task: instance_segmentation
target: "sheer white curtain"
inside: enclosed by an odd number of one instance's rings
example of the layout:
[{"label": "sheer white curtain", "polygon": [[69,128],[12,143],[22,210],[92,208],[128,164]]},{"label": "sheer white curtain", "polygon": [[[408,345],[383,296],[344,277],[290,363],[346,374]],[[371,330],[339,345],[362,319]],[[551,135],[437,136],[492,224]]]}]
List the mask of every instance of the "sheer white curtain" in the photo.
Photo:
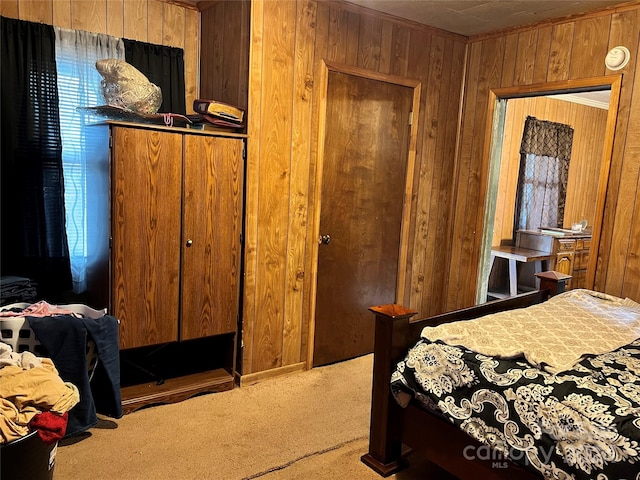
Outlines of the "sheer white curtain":
[{"label": "sheer white curtain", "polygon": [[520,197],[522,201],[518,208],[517,229],[530,230],[535,230],[542,227],[562,227],[562,220],[559,216],[559,207],[561,190],[561,162],[559,158],[529,153],[525,156],[525,167],[520,179],[521,185]]},{"label": "sheer white curtain", "polygon": [[87,290],[87,284],[93,275],[97,275],[107,260],[109,227],[108,220],[108,152],[106,140],[106,129],[90,125],[100,119],[77,108],[104,105],[100,84],[101,78],[95,67],[96,60],[107,58],[125,59],[124,45],[122,39],[101,34],[56,28],[56,56],[65,192],[66,226],[70,252],[74,292],[81,293]]}]

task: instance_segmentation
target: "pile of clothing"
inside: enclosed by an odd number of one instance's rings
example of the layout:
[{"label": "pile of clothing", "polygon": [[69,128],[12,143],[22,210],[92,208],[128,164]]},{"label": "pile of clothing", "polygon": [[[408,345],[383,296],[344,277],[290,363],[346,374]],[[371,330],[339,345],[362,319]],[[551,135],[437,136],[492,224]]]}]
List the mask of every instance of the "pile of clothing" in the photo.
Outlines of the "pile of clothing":
[{"label": "pile of clothing", "polygon": [[37,296],[36,286],[33,281],[28,278],[13,276],[2,276],[0,279],[0,305],[4,305],[9,303],[22,302],[32,302]]},{"label": "pile of clothing", "polygon": [[[43,301],[32,304],[27,303],[7,305],[0,309],[0,325],[4,322],[8,325],[26,324],[37,340],[30,339],[27,351],[21,355],[40,349],[45,353],[40,361],[44,365],[50,365],[56,372],[63,383],[71,385],[79,395],[79,399],[74,403],[75,407],[69,412],[65,436],[71,436],[85,431],[98,423],[97,412],[119,419],[123,415],[121,402],[118,336],[119,321],[114,317],[106,314],[106,310],[95,310],[82,304],[64,305],[53,305]],[[87,354],[89,339],[94,343],[97,356],[97,365],[95,372],[100,379],[90,379]],[[18,340],[14,334],[14,351],[24,349]],[[44,395],[48,384],[43,382],[40,386],[39,395]],[[2,392],[6,389],[1,376]],[[4,339],[5,343],[11,344],[10,340]],[[12,395],[17,396],[18,389]]]},{"label": "pile of clothing", "polygon": [[53,363],[50,359],[37,357],[31,352],[15,353],[9,344],[0,343],[0,445],[20,438],[35,430],[45,443],[52,444],[65,436],[68,419],[68,411],[80,401],[79,390],[72,383],[63,381]]}]

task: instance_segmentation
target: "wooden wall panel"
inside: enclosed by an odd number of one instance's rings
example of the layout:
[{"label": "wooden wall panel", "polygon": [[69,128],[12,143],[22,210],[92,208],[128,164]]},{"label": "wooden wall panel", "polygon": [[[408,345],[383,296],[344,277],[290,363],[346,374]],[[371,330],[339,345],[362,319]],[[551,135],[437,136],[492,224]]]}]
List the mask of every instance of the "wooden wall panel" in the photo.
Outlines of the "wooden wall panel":
[{"label": "wooden wall panel", "polygon": [[19,14],[18,5],[18,0],[2,0],[0,3],[0,15],[10,18],[18,18]]},{"label": "wooden wall panel", "polygon": [[359,36],[360,16],[353,12],[347,10],[347,27],[346,25],[347,34],[346,43],[344,44],[345,56],[345,63],[349,65],[356,65],[358,60],[359,40]]},{"label": "wooden wall panel", "polygon": [[[629,115],[622,164],[616,171],[620,177],[611,177],[608,190],[613,197],[605,214],[609,214],[614,205],[613,219],[610,245],[610,251],[602,254],[602,265],[598,267],[607,270],[602,274],[606,279],[603,284],[613,292],[621,292],[625,295],[629,293],[637,293],[640,289],[640,280],[638,276],[631,274],[638,269],[638,224],[640,219],[637,215],[637,205],[640,200],[640,192],[638,180],[640,168],[640,95],[634,94],[628,108]],[[633,83],[633,89],[640,91],[640,76],[636,73]],[[640,64],[636,58],[635,68],[637,73]],[[633,296],[635,300],[640,301],[639,297]]]},{"label": "wooden wall panel", "polygon": [[148,16],[149,18],[148,4],[147,0],[125,0],[123,4],[124,14],[123,13],[124,23],[124,37],[140,41],[148,42]]},{"label": "wooden wall panel", "polygon": [[340,63],[346,63],[346,52],[348,25],[348,16],[349,12],[339,7],[337,8],[330,8],[330,23],[328,35],[328,46],[329,50],[326,54],[326,57],[331,60]]},{"label": "wooden wall panel", "polygon": [[[321,81],[316,83],[315,79],[321,79],[326,66],[316,58],[331,58],[333,50],[330,46],[336,43],[331,41],[332,20],[335,16],[337,9],[333,8],[326,2],[316,2],[315,29],[315,40],[312,53],[313,61],[313,76],[311,80],[312,112],[310,127],[311,141],[308,161],[309,165],[309,181],[308,186],[309,198],[306,215],[309,220],[316,210],[316,199],[312,192],[316,192],[317,182],[321,180],[318,175],[318,157],[310,152],[317,152],[321,145],[320,131],[325,127],[321,124],[323,120],[316,112],[320,111],[325,95],[317,93],[324,88]],[[303,283],[303,294],[302,317],[298,318],[301,323],[301,338],[302,344],[300,361],[313,357],[314,339],[310,333],[315,327],[314,322],[309,320],[308,316],[314,307],[314,299],[317,285],[310,280],[317,271],[317,261],[315,266],[309,259],[317,255],[318,248],[316,244],[313,248],[304,250],[306,255],[303,274],[306,279]],[[305,246],[310,245],[305,238]],[[309,235],[308,231],[305,231],[305,236]]]},{"label": "wooden wall panel", "polygon": [[[485,175],[486,162],[480,149],[469,150],[472,137],[484,138],[487,130],[487,119],[477,114],[478,109],[486,110],[486,99],[491,88],[514,86],[525,77],[518,76],[517,65],[533,64],[533,75],[525,84],[542,81],[545,72],[547,82],[593,77],[611,73],[605,70],[603,62],[607,50],[617,45],[626,45],[632,53],[632,61],[621,71],[623,79],[609,183],[607,188],[602,233],[602,242],[599,248],[595,284],[597,290],[623,296],[633,293],[637,296],[640,286],[638,258],[638,222],[636,205],[640,199],[638,184],[640,169],[639,151],[640,125],[640,95],[632,93],[640,86],[637,76],[640,18],[638,13],[640,6],[636,4],[556,22],[549,22],[519,30],[480,36],[471,39],[462,123],[460,154],[456,160],[458,173],[455,180],[456,205],[484,205],[482,192],[467,187]],[[475,216],[458,208],[452,217],[451,244],[447,302],[446,310],[474,304],[482,232],[473,233],[477,224]],[[495,62],[483,55],[485,47],[497,38],[503,38],[505,42],[502,80],[487,80]],[[537,49],[524,48],[513,41],[513,36],[526,34],[532,38],[535,30],[538,34]],[[482,218],[481,208],[474,213]],[[548,55],[544,51],[548,47]]]},{"label": "wooden wall panel", "polygon": [[147,17],[146,21],[147,33],[147,42],[157,44],[162,44],[163,39],[164,15],[164,11],[163,4],[165,3],[160,0],[147,0]]},{"label": "wooden wall panel", "polygon": [[71,2],[71,28],[73,29],[101,33],[107,33],[106,0],[93,0],[89,6],[87,2],[77,1]]},{"label": "wooden wall panel", "polygon": [[[437,216],[430,212],[429,207],[431,200],[428,196],[434,181],[435,162],[422,162],[420,168],[414,176],[413,191],[418,193],[412,197],[412,211],[421,212],[420,219],[410,226],[409,237],[415,241],[409,243],[408,258],[413,259],[405,280],[405,290],[416,303],[419,298],[425,297],[425,291],[430,293],[433,285],[433,279],[423,273],[426,267],[425,263],[430,256],[426,252],[431,245],[429,241],[435,230],[431,230],[432,222]],[[428,78],[431,72],[432,78],[441,79],[444,60],[444,39],[434,39],[438,44],[432,47],[432,40],[430,35],[426,32],[416,32],[413,36],[414,41],[423,44],[424,48],[411,51],[409,60],[410,70],[409,74],[414,78]],[[420,100],[420,115],[417,122],[425,128],[419,128],[416,149],[416,157],[434,158],[436,149],[438,125],[438,107],[440,102],[446,102],[446,98],[437,97],[437,101],[427,103],[425,94]],[[425,136],[429,137],[430,141],[429,145],[425,146]],[[424,184],[423,190],[417,187]]]},{"label": "wooden wall panel", "polygon": [[368,69],[377,71],[379,67],[380,55],[380,47],[382,35],[382,28],[381,30],[382,21],[380,18],[376,18],[372,16],[365,16],[360,24],[360,29],[358,41],[358,57],[357,66]]},{"label": "wooden wall panel", "polygon": [[[591,226],[595,222],[595,200],[597,196],[599,179],[606,127],[607,111],[596,108],[585,111],[578,105],[574,104],[570,110],[559,106],[557,112],[566,111],[570,112],[575,116],[574,129],[574,144],[568,182],[564,226],[568,228],[574,223],[578,222],[582,219],[586,219]],[[563,123],[570,123],[566,119]]]},{"label": "wooden wall panel", "polygon": [[537,54],[537,41],[538,33],[535,29],[529,31],[525,31],[518,34],[518,40],[514,83],[517,85],[527,84],[532,83],[534,63],[529,60]]},{"label": "wooden wall panel", "polygon": [[291,174],[289,204],[289,214],[290,218],[287,235],[287,261],[284,311],[289,313],[284,318],[282,365],[298,364],[307,351],[307,339],[302,337],[304,331],[302,322],[304,301],[304,278],[306,254],[306,228],[308,224],[307,213],[310,168],[308,160],[308,153],[311,147],[311,128],[313,105],[314,50],[317,7],[317,3],[310,1],[297,2],[295,46],[295,64],[293,84],[293,107],[291,151]]},{"label": "wooden wall panel", "polygon": [[[498,84],[504,77],[504,65],[495,54],[501,45],[500,39],[491,39],[483,45],[483,51],[480,64],[483,65],[483,75],[477,84],[482,90],[484,85]],[[470,198],[482,198],[486,195],[483,181],[485,177],[484,172],[488,170],[488,159],[486,155],[488,148],[486,144],[487,138],[483,135],[475,135],[472,153],[472,158],[482,157],[484,162],[480,175],[472,175],[469,182],[470,190]],[[489,103],[488,95],[480,95],[476,101],[476,108],[474,125],[482,123],[486,120]],[[477,205],[471,202],[467,204],[467,215],[471,222],[475,219],[475,224],[469,234],[474,235],[482,231],[483,217],[479,215]],[[525,36],[524,44],[528,46],[526,51],[531,52],[528,47],[531,43],[531,39]],[[514,74],[514,83],[523,80]],[[477,253],[472,251],[471,262],[475,259]],[[518,61],[513,70],[518,71]],[[521,68],[524,76],[526,70]]]},{"label": "wooden wall panel", "polygon": [[183,7],[176,5],[167,3],[163,3],[162,44],[179,48],[184,48],[185,40],[185,10]]},{"label": "wooden wall panel", "polygon": [[547,77],[547,71],[549,63],[549,59],[552,35],[552,26],[538,29],[538,34],[534,66],[533,83],[542,83],[546,81]]},{"label": "wooden wall panel", "polygon": [[[575,21],[574,42],[575,47],[572,51],[569,78],[573,79],[580,78],[601,76],[605,74],[606,68],[603,61],[608,49],[608,36],[601,35],[601,32],[608,31],[610,27],[611,16],[602,16]],[[593,61],[598,58],[601,61]]]},{"label": "wooden wall panel", "polygon": [[205,28],[202,28],[201,41],[203,46],[200,59],[201,81],[200,90],[203,98],[212,99],[217,99],[229,103],[233,103],[226,95],[224,87],[225,70],[230,70],[224,66],[224,59],[229,57],[224,55],[226,51],[224,47],[224,38],[225,7],[229,4],[226,2],[218,1],[208,5],[201,12],[201,21]]},{"label": "wooden wall panel", "polygon": [[[432,306],[429,310],[423,309],[431,314],[439,313],[443,311],[447,303],[448,285],[450,265],[448,261],[448,249],[442,250],[437,247],[447,245],[450,240],[451,206],[455,204],[455,181],[457,169],[455,162],[451,165],[442,164],[443,168],[438,187],[439,196],[438,209],[432,211],[436,212],[437,220],[435,241],[437,249],[431,263],[433,270],[432,276],[435,282],[442,280],[442,285],[434,284],[430,299],[442,299],[435,303],[427,297],[428,291],[422,298],[422,303],[432,302]],[[444,163],[449,159],[455,159],[460,146],[459,137],[459,131],[461,127],[459,115],[453,116],[450,111],[447,117],[444,135],[441,139],[442,145],[438,150]],[[450,78],[463,78],[466,72],[466,66],[453,61]],[[459,58],[458,55],[466,57],[468,50],[467,46],[455,42],[453,58]],[[448,104],[450,108],[461,93],[450,89]],[[462,104],[462,98],[456,100]],[[451,179],[446,177],[451,174]]]},{"label": "wooden wall panel", "polygon": [[287,233],[290,218],[289,205],[290,188],[291,144],[293,97],[294,47],[295,43],[297,2],[284,2],[266,1],[264,5],[264,31],[263,36],[265,61],[262,74],[262,114],[260,130],[248,134],[260,142],[261,148],[260,168],[258,174],[260,180],[258,213],[259,225],[262,234],[258,238],[259,260],[257,267],[256,295],[259,317],[263,320],[254,327],[253,360],[257,370],[266,370],[282,366],[286,290],[285,285],[287,265]]},{"label": "wooden wall panel", "polygon": [[107,23],[106,33],[111,36],[120,37],[124,37],[124,6],[122,2],[118,0],[107,0],[107,8],[106,12],[107,16],[106,25]]},{"label": "wooden wall panel", "polygon": [[[244,376],[306,362],[312,308],[314,258],[308,247],[315,233],[310,229],[317,208],[310,192],[315,191],[318,148],[323,139],[317,138],[320,99],[324,92],[321,77],[323,60],[419,80],[422,92],[415,174],[425,180],[415,182],[409,241],[413,264],[407,266],[406,304],[417,305],[425,314],[443,309],[444,280],[447,272],[443,248],[446,242],[447,213],[450,209],[456,135],[466,48],[466,38],[381,14],[346,3],[327,1],[298,0],[294,2],[254,0],[252,4],[248,142],[245,265],[242,372]],[[208,33],[203,25],[203,42]]]},{"label": "wooden wall panel", "polygon": [[393,27],[391,64],[390,73],[399,76],[406,76],[407,74],[409,51],[411,47],[410,40],[410,29],[407,28],[400,24],[394,23]]},{"label": "wooden wall panel", "polygon": [[[456,304],[458,296],[458,286],[462,284],[464,272],[458,268],[466,253],[468,257],[471,242],[468,236],[473,230],[458,230],[459,225],[452,225],[454,238],[463,240],[449,249],[448,267],[449,271],[445,282],[447,299],[446,304]],[[473,131],[474,121],[473,111],[468,113],[465,111],[462,121],[460,135],[457,141],[459,145],[459,156],[455,164],[454,179],[470,177],[470,171],[473,165],[471,155],[473,144],[473,135],[468,133]],[[482,44],[477,43],[470,46],[465,82],[465,101],[472,106],[475,102],[478,91],[468,86],[479,82]],[[452,206],[448,218],[465,218],[468,183],[460,181],[453,184],[454,189]],[[464,228],[464,223],[459,224]],[[463,248],[453,248],[459,246]]]},{"label": "wooden wall panel", "polygon": [[202,38],[201,65],[200,89],[202,98],[214,99],[247,109],[248,95],[249,39],[249,27],[251,3],[247,0],[229,2],[229,1],[218,0],[205,3],[201,6],[202,24]]},{"label": "wooden wall panel", "polygon": [[[243,316],[241,333],[242,337],[242,348],[238,355],[239,359],[238,369],[239,373],[248,373],[257,371],[253,357],[255,332],[258,328],[259,306],[257,301],[256,288],[258,272],[258,242],[259,226],[258,209],[259,205],[260,167],[262,152],[261,143],[255,139],[249,138],[247,152],[245,190],[245,216],[244,277]],[[262,52],[264,48],[264,2],[257,2],[253,1],[250,18],[251,24],[249,91],[248,105],[249,111],[247,131],[257,133],[261,130],[262,114],[262,91],[264,64]],[[203,23],[203,40],[205,36],[207,24]],[[203,42],[203,55],[207,45]]]},{"label": "wooden wall panel", "polygon": [[[627,250],[619,247],[625,244],[626,226],[632,229],[634,216],[625,204],[628,193],[621,189],[623,162],[613,162],[611,169],[608,191],[613,194],[607,195],[603,225],[603,234],[601,238],[601,250],[611,252],[606,265],[599,260],[596,280],[598,284],[606,283],[612,291],[624,291],[624,279],[618,272],[624,270],[628,262],[632,262],[635,257],[630,257]],[[637,55],[625,68],[622,84],[619,113],[613,150],[613,158],[620,158],[633,146],[626,141],[634,142],[638,134],[638,124],[634,120],[638,115],[638,99],[634,97],[634,91],[638,86],[636,73],[638,66]],[[626,45],[630,48],[638,43],[640,35],[640,8],[614,14],[612,17],[609,46]],[[632,162],[633,156],[628,156],[625,162],[625,168]],[[614,244],[618,247],[611,249]],[[637,291],[638,287],[631,287]]]},{"label": "wooden wall panel", "polygon": [[498,192],[492,245],[512,244],[513,236],[513,224],[517,179],[519,171],[520,156],[519,152],[525,119],[529,114],[539,119],[566,124],[574,128],[574,135],[565,214],[565,228],[585,217],[592,226],[594,222],[595,199],[597,195],[598,183],[603,147],[603,140],[606,127],[607,111],[599,108],[542,97],[531,97],[509,100],[505,122],[505,137],[503,141]]},{"label": "wooden wall panel", "polygon": [[[199,97],[200,75],[200,32],[200,13],[189,9],[185,9],[185,33],[184,44],[185,82],[186,106],[188,112],[193,110],[193,101]],[[243,89],[247,90],[246,83]]]},{"label": "wooden wall panel", "polygon": [[0,13],[7,17],[49,24],[60,27],[107,34],[147,42],[183,48],[185,61],[185,92],[187,111],[191,111],[194,99],[198,97],[199,87],[199,48],[200,14],[195,7],[191,7],[184,3],[159,0],[0,0]]},{"label": "wooden wall panel", "polygon": [[53,20],[53,0],[31,0],[27,1],[21,0],[18,7],[20,19],[47,24],[52,24]]},{"label": "wooden wall panel", "polygon": [[502,57],[502,70],[501,85],[504,86],[514,84],[514,79],[517,57],[518,34],[512,34],[506,36],[504,40],[505,45],[502,50],[496,53],[496,58],[501,59]]},{"label": "wooden wall panel", "polygon": [[574,23],[566,23],[553,26],[552,38],[549,56],[549,63],[547,75],[547,81],[554,81],[567,80],[569,77],[570,56],[572,51],[574,28]]}]

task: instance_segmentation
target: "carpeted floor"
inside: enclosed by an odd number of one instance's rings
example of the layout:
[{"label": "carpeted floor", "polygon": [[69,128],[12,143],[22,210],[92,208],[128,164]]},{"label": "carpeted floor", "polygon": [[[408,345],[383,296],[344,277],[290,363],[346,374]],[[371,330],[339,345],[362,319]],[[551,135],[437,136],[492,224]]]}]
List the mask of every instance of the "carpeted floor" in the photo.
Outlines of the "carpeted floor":
[{"label": "carpeted floor", "polygon": [[[360,457],[368,450],[368,439],[364,438],[343,444],[337,448],[301,459],[286,467],[256,478],[260,480],[382,480],[382,477],[377,474],[360,461]],[[387,479],[406,480],[456,480],[456,478],[441,470],[432,464],[415,456],[409,456],[409,467]]]},{"label": "carpeted floor", "polygon": [[[104,419],[85,436],[64,440],[58,447],[53,480],[135,480],[140,479],[169,480],[250,480],[319,479],[364,480],[381,478],[360,462],[360,456],[367,451],[371,390],[372,354],[363,357],[278,378],[220,393],[199,396],[179,403],[155,406],[137,411],[117,420]],[[433,478],[432,466],[416,461],[409,470],[390,477],[405,480]]]}]

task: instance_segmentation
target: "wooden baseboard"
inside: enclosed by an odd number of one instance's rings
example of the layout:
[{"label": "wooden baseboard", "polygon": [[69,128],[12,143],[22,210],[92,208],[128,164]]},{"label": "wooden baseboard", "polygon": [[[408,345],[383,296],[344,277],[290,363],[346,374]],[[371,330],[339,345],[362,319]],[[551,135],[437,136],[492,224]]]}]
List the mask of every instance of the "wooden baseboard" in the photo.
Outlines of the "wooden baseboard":
[{"label": "wooden baseboard", "polygon": [[148,405],[179,402],[198,394],[210,392],[218,392],[230,390],[234,387],[234,377],[223,368],[203,372],[164,380],[161,385],[154,382],[124,387],[121,390],[123,413],[127,414]]},{"label": "wooden baseboard", "polygon": [[237,383],[241,386],[245,386],[257,383],[263,380],[277,377],[297,372],[306,370],[306,363],[304,362],[294,364],[285,366],[260,372],[241,375],[237,374]]}]

